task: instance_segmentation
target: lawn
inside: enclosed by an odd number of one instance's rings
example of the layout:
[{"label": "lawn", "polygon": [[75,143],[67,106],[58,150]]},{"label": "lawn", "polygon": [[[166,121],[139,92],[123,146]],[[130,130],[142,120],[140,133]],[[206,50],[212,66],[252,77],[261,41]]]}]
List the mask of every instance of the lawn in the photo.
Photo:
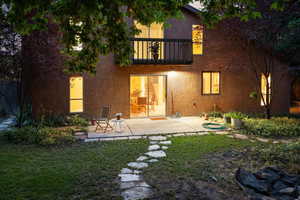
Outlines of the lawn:
[{"label": "lawn", "polygon": [[74,199],[119,199],[118,190],[118,185],[116,178],[121,168],[125,166],[130,161],[136,159],[140,152],[145,152],[147,147],[147,142],[144,140],[133,140],[129,141],[121,141],[91,144],[79,144],[56,148],[48,148],[29,145],[18,145],[8,144],[2,141],[0,145],[0,200],[11,200],[16,199],[20,200],[27,199],[33,200]]},{"label": "lawn", "polygon": [[[30,145],[18,145],[8,144],[2,140],[0,144],[0,192],[1,200],[21,199],[28,199],[32,200],[39,199],[47,200],[58,199],[120,199],[117,178],[120,171],[128,162],[133,161],[140,155],[147,151],[148,141],[144,140],[115,141],[90,144],[76,144],[69,146],[47,148]],[[172,144],[166,152],[168,156],[153,164],[143,172],[146,182],[153,186],[156,196],[152,199],[196,199],[201,196],[205,199],[244,199],[244,194],[239,188],[234,180],[234,173],[239,166],[253,171],[273,163],[266,163],[258,157],[257,149],[270,145],[261,143],[235,139],[220,135],[206,135],[204,136],[195,136],[175,137],[171,138]]]}]

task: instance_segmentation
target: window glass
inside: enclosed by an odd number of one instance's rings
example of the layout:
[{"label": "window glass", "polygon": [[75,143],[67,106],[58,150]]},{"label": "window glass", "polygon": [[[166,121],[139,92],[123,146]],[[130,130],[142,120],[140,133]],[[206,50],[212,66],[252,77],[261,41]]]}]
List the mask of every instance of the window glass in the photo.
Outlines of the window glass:
[{"label": "window glass", "polygon": [[81,77],[71,77],[70,80],[70,112],[83,112],[83,78]]},{"label": "window glass", "polygon": [[204,72],[203,75],[203,94],[210,94],[211,90],[210,91],[211,87],[210,87],[211,85],[211,79],[210,74],[211,76],[210,72]]},{"label": "window glass", "polygon": [[220,73],[218,72],[203,72],[202,75],[202,94],[219,94],[220,92]]},{"label": "window glass", "polygon": [[192,28],[192,33],[193,49],[193,54],[196,55],[202,55],[203,53],[203,26],[201,25],[193,25]]},{"label": "window glass", "polygon": [[269,77],[267,79],[266,77],[263,73],[261,76],[261,92],[262,96],[261,101],[261,105],[264,106],[266,104],[267,100],[267,82],[268,80],[269,88],[269,104],[271,100],[271,75],[267,76]]},{"label": "window glass", "polygon": [[219,92],[219,72],[213,72],[212,75],[212,93],[214,94],[218,94]]},{"label": "window glass", "polygon": [[[134,23],[137,29],[139,29],[141,32],[134,37],[139,38],[155,38],[159,39],[164,38],[164,33],[163,24],[156,23],[152,23],[150,26],[146,26],[139,23],[135,21]],[[151,51],[151,46],[155,43],[151,41],[135,41],[134,44],[134,59],[153,59]],[[159,59],[163,59],[164,57],[164,46],[163,42],[159,42]]]}]

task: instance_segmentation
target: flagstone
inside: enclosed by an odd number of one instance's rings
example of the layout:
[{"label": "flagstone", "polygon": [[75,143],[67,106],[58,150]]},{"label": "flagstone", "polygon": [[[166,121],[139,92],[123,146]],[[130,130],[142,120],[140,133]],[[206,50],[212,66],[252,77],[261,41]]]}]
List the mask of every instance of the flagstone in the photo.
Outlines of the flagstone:
[{"label": "flagstone", "polygon": [[166,153],[164,151],[160,150],[156,151],[150,151],[146,153],[145,154],[151,157],[156,158],[166,157]]},{"label": "flagstone", "polygon": [[150,145],[148,148],[149,151],[157,150],[160,149],[160,146],[156,144],[154,145]]},{"label": "flagstone", "polygon": [[131,162],[127,164],[128,166],[133,168],[140,169],[148,167],[148,164],[144,162]]}]

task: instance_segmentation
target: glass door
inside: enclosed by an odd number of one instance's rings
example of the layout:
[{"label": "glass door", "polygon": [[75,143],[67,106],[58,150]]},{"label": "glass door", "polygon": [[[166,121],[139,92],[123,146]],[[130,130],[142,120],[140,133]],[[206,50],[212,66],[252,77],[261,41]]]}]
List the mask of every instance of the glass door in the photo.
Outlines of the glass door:
[{"label": "glass door", "polygon": [[136,75],[130,77],[130,116],[134,118],[138,117],[166,116],[166,76],[140,76]]}]

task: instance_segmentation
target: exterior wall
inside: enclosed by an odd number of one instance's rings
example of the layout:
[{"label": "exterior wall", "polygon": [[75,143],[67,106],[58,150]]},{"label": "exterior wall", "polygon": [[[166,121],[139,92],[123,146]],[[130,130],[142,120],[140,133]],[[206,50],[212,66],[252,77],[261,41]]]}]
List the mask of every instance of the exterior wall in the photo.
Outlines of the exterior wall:
[{"label": "exterior wall", "polygon": [[[130,75],[140,74],[167,75],[167,115],[171,115],[173,106],[175,112],[180,112],[183,116],[194,115],[198,115],[202,112],[213,111],[215,107],[218,111],[232,111],[255,112],[263,111],[259,104],[261,100],[254,100],[249,98],[249,94],[255,90],[254,78],[247,68],[249,64],[247,53],[240,50],[238,42],[228,39],[226,35],[219,27],[212,29],[205,29],[204,34],[204,55],[200,55],[194,56],[194,61],[192,65],[179,66],[173,65],[137,65],[122,67],[116,65],[112,55],[101,57],[97,67],[97,74],[94,76],[88,75],[84,75],[84,114],[90,117],[99,116],[101,107],[106,104],[112,104],[112,113],[121,112],[127,117],[129,117],[130,107],[130,100],[129,96],[130,84]],[[69,90],[68,77],[62,71],[63,67],[62,58],[59,54],[57,41],[52,39],[55,30],[44,37],[50,42],[45,51],[51,60],[51,62],[42,65],[60,69],[45,73],[38,67],[39,63],[31,63],[35,68],[35,74],[42,74],[41,78],[37,75],[33,76],[32,95],[32,99],[34,112],[38,114],[44,110],[53,112],[59,114],[67,114],[69,111]],[[185,19],[181,20],[177,19],[172,19],[168,22],[173,26],[165,30],[165,38],[182,38],[187,39],[191,38],[192,24],[200,24],[200,20],[191,13],[184,11]],[[221,73],[220,80],[220,95],[201,95],[201,76],[203,71],[218,71]],[[279,113],[283,113],[288,112],[289,106],[289,96],[290,86],[289,82],[281,81],[275,95],[273,103],[274,112]],[[35,49],[28,49],[27,55],[31,58],[34,54]],[[276,75],[274,75],[273,82],[276,82]],[[33,42],[28,39],[27,42]]]}]

